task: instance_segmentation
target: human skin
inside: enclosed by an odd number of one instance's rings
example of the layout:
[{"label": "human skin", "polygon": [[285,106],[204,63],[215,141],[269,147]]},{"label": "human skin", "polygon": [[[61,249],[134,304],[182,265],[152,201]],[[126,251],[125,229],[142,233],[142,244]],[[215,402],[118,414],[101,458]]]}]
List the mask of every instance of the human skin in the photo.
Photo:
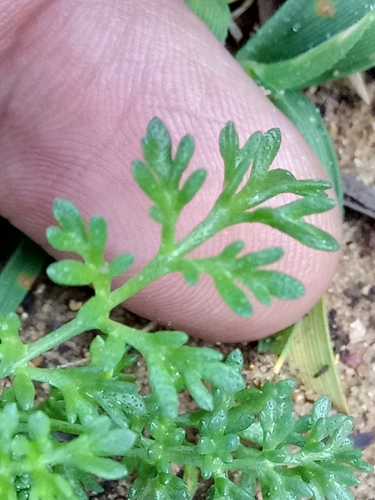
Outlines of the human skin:
[{"label": "human skin", "polygon": [[[147,210],[151,204],[131,176],[131,161],[142,157],[140,141],[152,116],[159,116],[169,129],[175,145],[186,132],[194,135],[197,148],[188,171],[205,166],[209,173],[202,189],[183,213],[177,232],[178,237],[183,236],[207,214],[222,186],[223,168],[217,144],[219,133],[229,119],[234,122],[242,144],[254,131],[280,127],[283,136],[282,147],[272,167],[289,169],[298,178],[327,178],[325,171],[298,131],[269,101],[202,23],[180,0],[0,0],[0,117],[0,149],[1,155],[0,214],[41,245],[56,258],[61,256],[47,245],[45,228],[54,223],[50,207],[56,197],[65,198],[76,204],[86,219],[98,213],[104,216],[109,226],[108,259],[122,252],[134,252],[137,258],[128,278],[140,269],[156,254],[160,239],[160,226],[149,218]],[[266,226],[241,224],[224,231],[195,251],[194,256],[215,255],[227,244],[235,239],[244,239],[246,252],[273,246],[283,246],[286,254],[273,268],[286,272],[304,283],[306,296],[294,301],[274,300],[272,307],[260,305],[251,297],[255,309],[251,318],[240,318],[230,311],[217,294],[209,277],[203,277],[197,286],[187,287],[180,275],[163,277],[127,302],[126,307],[137,314],[205,339],[227,342],[253,340],[269,335],[291,324],[308,311],[327,289],[337,266],[339,254],[313,250]],[[336,208],[326,213],[309,217],[309,221],[341,240],[341,215]],[[278,197],[279,204],[293,199],[288,195]]]}]

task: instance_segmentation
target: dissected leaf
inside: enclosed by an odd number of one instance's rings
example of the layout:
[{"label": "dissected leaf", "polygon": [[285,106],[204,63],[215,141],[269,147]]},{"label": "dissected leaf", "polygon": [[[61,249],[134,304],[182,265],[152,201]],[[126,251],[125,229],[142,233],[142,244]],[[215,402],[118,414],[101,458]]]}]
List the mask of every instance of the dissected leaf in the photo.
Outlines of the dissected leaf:
[{"label": "dissected leaf", "polygon": [[186,136],[180,141],[175,158],[172,158],[171,143],[171,138],[164,124],[159,119],[155,118],[149,124],[146,137],[142,140],[142,146],[145,162],[134,161],[132,168],[135,179],[141,188],[156,204],[160,215],[164,221],[173,213],[179,213],[185,204],[189,202],[201,185],[204,180],[205,175],[203,171],[196,171],[186,182],[184,187],[180,190],[179,188],[181,177],[189,162],[194,150],[194,143],[191,136]]},{"label": "dissected leaf", "polygon": [[297,127],[319,158],[333,184],[341,209],[343,211],[343,197],[339,166],[332,142],[326,127],[320,115],[315,107],[308,98],[303,95],[303,93],[297,90],[291,90],[286,92],[282,95],[278,95],[271,99],[274,103]]},{"label": "dissected leaf", "polygon": [[334,203],[333,200],[308,196],[277,208],[259,208],[252,212],[245,213],[241,217],[241,221],[246,222],[262,222],[291,236],[305,245],[318,250],[331,251],[335,251],[339,250],[339,246],[336,240],[326,232],[304,221],[302,217],[316,213],[323,212],[333,207]]},{"label": "dissected leaf", "polygon": [[[274,385],[269,382],[261,389],[245,387],[242,355],[237,349],[223,361],[223,354],[213,349],[187,346],[187,334],[168,331],[149,333],[125,326],[109,316],[113,307],[132,296],[157,278],[174,271],[183,273],[189,285],[197,282],[201,273],[210,275],[231,308],[247,313],[251,307],[242,289],[247,288],[265,305],[273,296],[284,299],[301,296],[303,286],[291,277],[265,268],[282,257],[283,249],[273,248],[242,255],[243,242],[233,242],[215,256],[198,259],[191,257],[190,252],[226,227],[246,221],[266,224],[321,250],[336,250],[336,244],[331,237],[303,220],[305,216],[330,210],[334,203],[325,195],[331,184],[323,180],[299,180],[283,169],[272,169],[272,162],[279,149],[281,136],[277,129],[254,134],[241,149],[233,123],[229,123],[222,132],[220,146],[225,166],[223,189],[209,215],[189,234],[176,242],[176,226],[180,212],[202,185],[206,174],[198,169],[181,182],[194,149],[191,136],[183,138],[173,158],[171,139],[165,125],[154,118],[142,143],[145,161],[132,164],[137,181],[154,203],[151,214],[163,225],[160,252],[143,270],[111,292],[111,278],[129,268],[133,261],[132,254],[125,254],[109,263],[103,257],[108,228],[102,218],[94,216],[86,226],[75,205],[60,200],[55,203],[55,212],[61,227],[49,230],[49,239],[56,247],[78,253],[84,261],[62,261],[51,266],[49,272],[60,282],[93,284],[94,292],[72,321],[29,345],[24,345],[19,336],[20,321],[15,314],[1,319],[0,368],[2,376],[15,376],[14,386],[4,390],[0,406],[0,492],[13,500],[85,499],[85,486],[98,490],[93,475],[108,479],[122,478],[134,470],[137,475],[128,496],[135,499],[189,500],[195,487],[172,473],[174,464],[188,465],[214,483],[207,498],[251,499],[260,485],[265,497],[275,499],[328,494],[337,491],[346,499],[349,486],[356,483],[355,470],[370,470],[348,438],[353,421],[343,416],[327,416],[328,406],[324,399],[314,406],[312,414],[295,420],[291,396],[296,384],[287,380]],[[28,361],[86,330],[96,330],[87,366],[52,369],[34,366]],[[126,370],[135,359],[135,350],[145,358],[150,384],[139,392]],[[50,385],[50,395],[35,410],[31,408],[34,399],[33,382]],[[179,393],[186,389],[200,407],[190,413],[180,414]],[[282,193],[294,193],[295,201],[283,206],[258,206]]]},{"label": "dissected leaf", "polygon": [[280,272],[265,270],[259,268],[273,263],[279,260],[283,253],[282,249],[277,247],[264,250],[260,252],[249,253],[241,257],[235,257],[243,247],[243,242],[235,242],[225,248],[221,254],[215,257],[203,259],[191,259],[181,262],[181,272],[189,278],[193,270],[198,273],[205,273],[211,276],[219,293],[226,304],[240,316],[250,316],[252,309],[248,299],[236,283],[240,283],[250,290],[260,302],[267,305],[271,304],[271,296],[288,300],[298,298],[304,294],[304,288],[300,282]]}]

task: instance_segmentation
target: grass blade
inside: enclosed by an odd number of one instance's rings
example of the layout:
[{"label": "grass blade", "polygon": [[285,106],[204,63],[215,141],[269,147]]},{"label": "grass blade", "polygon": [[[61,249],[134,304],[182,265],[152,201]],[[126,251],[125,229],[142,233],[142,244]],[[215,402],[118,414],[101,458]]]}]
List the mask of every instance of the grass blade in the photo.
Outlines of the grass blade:
[{"label": "grass blade", "polygon": [[7,263],[0,274],[0,314],[4,316],[14,311],[19,306],[30,289],[35,279],[41,270],[46,258],[46,253],[37,245],[25,236],[22,236],[21,240]]},{"label": "grass blade", "polygon": [[313,389],[320,396],[328,396],[339,411],[348,414],[349,412],[347,401],[341,386],[340,380],[335,363],[335,360],[330,337],[325,304],[323,297],[302,320],[300,327],[294,336],[290,346],[289,357],[292,361],[300,370],[300,376],[305,385]]}]

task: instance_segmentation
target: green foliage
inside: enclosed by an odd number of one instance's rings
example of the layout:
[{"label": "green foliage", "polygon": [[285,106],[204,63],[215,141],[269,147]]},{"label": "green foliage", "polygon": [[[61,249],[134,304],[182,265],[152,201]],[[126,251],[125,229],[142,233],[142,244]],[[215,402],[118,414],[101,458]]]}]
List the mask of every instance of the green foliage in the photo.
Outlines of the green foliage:
[{"label": "green foliage", "polygon": [[[75,319],[34,343],[24,344],[19,336],[20,323],[16,314],[0,318],[0,374],[12,381],[2,392],[0,407],[0,498],[28,500],[86,499],[88,490],[101,491],[93,476],[108,479],[124,478],[134,470],[138,473],[129,491],[129,499],[188,500],[194,496],[199,473],[203,480],[213,479],[207,499],[254,499],[256,485],[260,484],[265,499],[328,498],[352,498],[347,487],[356,483],[355,470],[370,470],[348,437],[353,421],[343,415],[328,416],[329,404],[325,398],[315,404],[312,414],[296,420],[292,402],[293,382],[267,383],[262,389],[246,388],[242,376],[243,362],[241,352],[235,349],[224,361],[220,353],[212,349],[186,346],[187,335],[182,332],[161,331],[156,333],[141,332],[112,320],[109,315],[112,308],[159,277],[170,272],[182,272],[188,285],[196,284],[201,273],[209,274],[227,305],[240,314],[251,315],[250,301],[238,284],[248,288],[259,302],[269,304],[272,296],[290,300],[303,294],[303,286],[292,277],[266,269],[268,265],[282,257],[282,249],[274,248],[238,256],[243,248],[243,242],[234,242],[217,255],[209,258],[193,259],[188,254],[222,229],[236,223],[254,221],[270,225],[315,248],[334,251],[338,246],[331,236],[304,222],[303,215],[329,210],[335,204],[324,194],[331,184],[320,180],[298,180],[286,170],[269,170],[281,140],[279,130],[254,134],[241,149],[233,124],[229,123],[220,134],[220,148],[224,163],[223,188],[210,213],[191,233],[178,241],[174,236],[179,214],[201,187],[205,177],[205,171],[197,170],[181,186],[181,179],[195,148],[190,136],[182,139],[173,158],[170,136],[161,120],[152,119],[143,143],[144,160],[133,162],[133,172],[138,183],[154,203],[150,214],[162,228],[159,254],[144,269],[117,289],[111,289],[112,278],[131,268],[134,255],[126,253],[107,263],[104,256],[107,233],[106,222],[95,215],[86,226],[76,206],[66,201],[57,199],[52,210],[60,226],[47,229],[48,241],[57,249],[75,253],[80,260],[63,260],[49,266],[48,274],[57,283],[73,285],[92,284],[95,294],[81,308]],[[36,367],[29,363],[34,357],[89,329],[99,331],[91,344],[89,365],[78,368],[50,369]],[[147,364],[150,390],[141,396],[131,376],[124,372],[137,358],[129,350],[139,352]],[[182,415],[179,410],[178,395],[185,388],[196,403],[196,410]],[[299,198],[285,206],[259,207],[264,201],[271,200],[280,193],[293,193]],[[42,403],[35,403],[35,383],[49,384],[50,393]],[[172,464],[178,464],[185,469],[182,479],[173,474]]]},{"label": "green foliage", "polygon": [[195,13],[209,28],[212,32],[219,40],[223,44],[227,36],[228,29],[231,19],[230,10],[226,0],[185,0],[185,2]]},{"label": "green foliage", "polygon": [[343,196],[340,175],[340,171],[335,151],[327,129],[318,111],[309,99],[300,90],[290,90],[271,97],[271,99],[278,108],[294,123],[310,145],[325,167],[334,187],[337,198],[341,207],[343,206]]},{"label": "green foliage", "polygon": [[[334,185],[337,197],[342,208],[342,191],[337,160],[331,140],[323,122],[312,104],[298,91],[302,88],[340,78],[373,67],[375,59],[375,39],[373,35],[375,23],[375,0],[318,0],[314,1],[286,0],[278,10],[249,38],[235,55],[237,60],[254,80],[269,92],[269,97],[274,103],[299,129],[320,159]],[[221,41],[225,40],[230,21],[223,12],[229,7],[219,0],[184,0]]]},{"label": "green foliage", "polygon": [[299,92],[301,88],[335,79],[371,68],[374,64],[375,44],[373,34],[375,23],[375,0],[318,0],[310,3],[298,0],[287,0],[282,6],[245,44],[236,54],[236,59],[258,83],[270,91],[269,97],[280,110],[287,115],[302,133],[320,159],[334,185],[337,197],[342,207],[342,191],[337,160],[330,137],[320,117],[315,111],[313,105]]},{"label": "green foliage", "polygon": [[[319,0],[312,2],[302,2],[298,0],[287,0],[283,5],[257,32],[236,55],[238,61],[253,61],[275,68],[277,64],[285,64],[284,69],[295,67],[296,76],[290,75],[286,88],[297,88],[326,81],[370,68],[374,65],[375,43],[372,35],[375,20],[374,16],[375,0]],[[277,83],[277,88],[284,88],[281,84]],[[304,67],[304,61],[311,63]],[[305,83],[298,82],[301,77]]]},{"label": "green foliage", "polygon": [[0,314],[5,315],[15,310],[25,297],[29,291],[35,279],[41,270],[45,260],[46,256],[45,252],[33,242],[23,235],[18,244],[16,249],[0,273]]}]

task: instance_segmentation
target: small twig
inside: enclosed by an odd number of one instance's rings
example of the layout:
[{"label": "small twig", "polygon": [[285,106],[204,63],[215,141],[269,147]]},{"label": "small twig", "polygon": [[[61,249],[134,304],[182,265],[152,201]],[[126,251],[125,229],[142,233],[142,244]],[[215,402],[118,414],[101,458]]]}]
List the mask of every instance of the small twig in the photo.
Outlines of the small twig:
[{"label": "small twig", "polygon": [[244,0],[244,1],[241,6],[240,6],[231,13],[232,20],[235,20],[243,14],[254,2],[254,0]]},{"label": "small twig", "polygon": [[157,322],[150,322],[142,328],[141,331],[145,332],[149,332],[154,329],[157,325]]},{"label": "small twig", "polygon": [[83,359],[79,359],[59,365],[59,368],[66,368],[71,367],[84,366],[88,364],[89,363],[89,359],[87,358],[81,358]]}]

